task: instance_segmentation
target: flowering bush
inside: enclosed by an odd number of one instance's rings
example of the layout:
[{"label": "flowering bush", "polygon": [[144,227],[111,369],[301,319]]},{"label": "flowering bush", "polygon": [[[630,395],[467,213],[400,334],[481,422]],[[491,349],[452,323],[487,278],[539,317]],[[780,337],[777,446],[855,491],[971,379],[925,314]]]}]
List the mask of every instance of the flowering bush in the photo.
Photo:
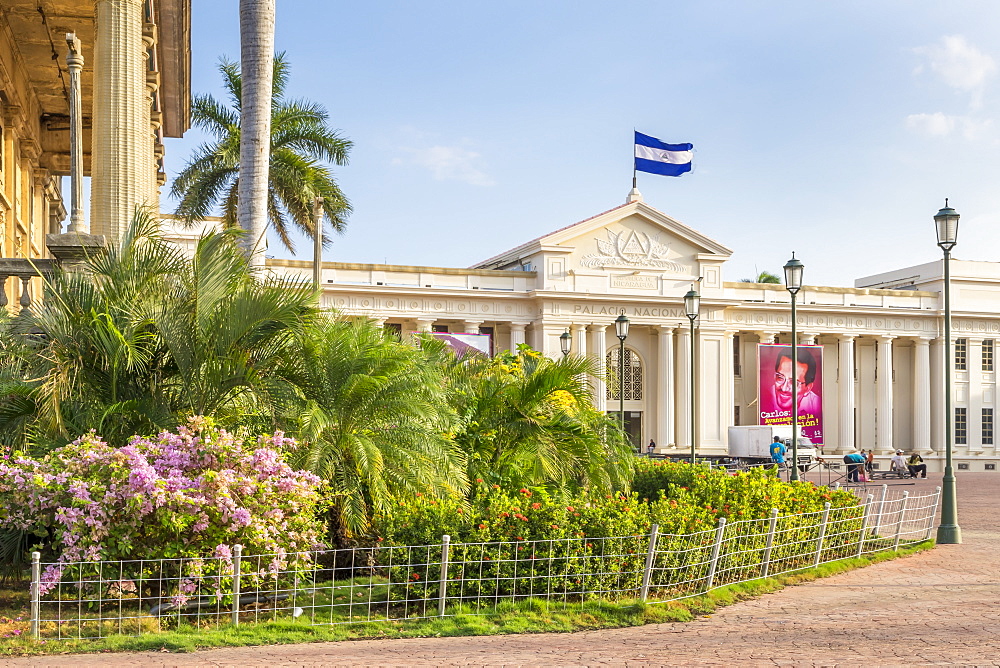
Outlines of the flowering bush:
[{"label": "flowering bush", "polygon": [[161,597],[166,586],[181,602],[208,578],[221,585],[223,575],[231,575],[230,545],[241,544],[247,554],[273,554],[273,559],[248,574],[248,581],[278,574],[290,554],[319,548],[322,526],[318,518],[321,505],[320,480],[311,473],[294,470],[285,463],[283,452],[296,446],[280,432],[248,445],[204,418],[195,418],[185,427],[153,437],[135,437],[124,447],[112,447],[93,432],[38,459],[16,456],[0,465],[0,525],[29,530],[49,538],[48,548],[59,557],[42,575],[42,594],[55,588],[68,568],[73,580],[89,580],[88,561],[177,559],[177,571],[156,576],[141,571],[152,566],[136,564],[132,573],[127,565],[121,577],[145,596]]},{"label": "flowering bush", "polygon": [[[819,517],[826,501],[834,508],[847,508],[834,537],[827,539],[830,549],[856,538],[862,510],[855,495],[845,491],[835,492],[809,483],[787,484],[761,470],[733,475],[696,466],[658,462],[641,466],[636,482],[650,490],[647,499],[635,493],[552,495],[537,487],[509,491],[479,480],[471,505],[458,498],[432,499],[421,496],[398,501],[395,511],[382,517],[378,528],[383,546],[428,545],[427,564],[439,559],[441,536],[448,533],[452,542],[449,593],[481,599],[532,594],[543,580],[545,588],[563,592],[635,590],[640,584],[652,524],[660,525],[656,568],[665,577],[695,578],[703,567],[719,520],[764,520],[775,507],[786,517],[782,522],[782,546],[773,552],[774,560],[799,560],[817,542]],[[406,567],[393,567],[392,581],[408,583],[394,594],[400,599],[431,594],[440,576],[432,567],[408,571]],[[727,536],[741,536],[740,548],[748,556],[765,548],[766,521],[731,524]],[[388,550],[395,562],[415,563]]]}]

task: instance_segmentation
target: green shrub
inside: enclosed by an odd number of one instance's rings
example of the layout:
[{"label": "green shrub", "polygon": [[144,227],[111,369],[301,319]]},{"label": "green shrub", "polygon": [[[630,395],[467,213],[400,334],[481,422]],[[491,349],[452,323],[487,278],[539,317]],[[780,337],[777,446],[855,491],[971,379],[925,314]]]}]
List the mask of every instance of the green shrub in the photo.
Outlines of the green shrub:
[{"label": "green shrub", "polygon": [[766,541],[767,520],[773,507],[782,514],[780,544],[770,555],[785,568],[804,563],[817,544],[819,515],[827,501],[835,508],[848,508],[824,545],[830,549],[855,539],[860,528],[860,507],[856,497],[848,492],[835,492],[807,483],[787,484],[762,471],[734,474],[686,465],[655,462],[641,465],[637,481],[648,491],[645,499],[638,492],[581,496],[553,495],[538,487],[509,491],[480,481],[471,505],[460,498],[432,499],[418,495],[397,502],[397,506],[378,523],[379,542],[390,550],[381,550],[380,563],[389,567],[396,600],[430,599],[438,595],[442,534],[451,538],[448,596],[476,604],[543,595],[579,598],[589,593],[636,591],[640,587],[652,524],[657,524],[661,535],[656,552],[654,585],[663,588],[702,578],[720,517],[731,521],[725,537],[740,540],[725,560],[725,569],[718,582],[740,579],[758,567]]}]

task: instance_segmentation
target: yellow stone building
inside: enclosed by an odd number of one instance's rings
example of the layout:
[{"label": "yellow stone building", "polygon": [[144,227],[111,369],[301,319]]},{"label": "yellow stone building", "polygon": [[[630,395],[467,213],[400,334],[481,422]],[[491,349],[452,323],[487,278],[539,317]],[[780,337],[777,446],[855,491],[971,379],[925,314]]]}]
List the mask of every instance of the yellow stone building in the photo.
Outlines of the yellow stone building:
[{"label": "yellow stone building", "polygon": [[72,90],[67,33],[77,36],[84,63],[80,77],[83,174],[90,176],[90,227],[81,231],[116,238],[138,204],[158,208],[159,187],[165,182],[162,166],[163,137],[180,137],[190,127],[190,0],[0,0],[0,224],[3,230],[0,252],[0,280],[5,280],[6,296],[30,298],[38,287],[23,273],[31,267],[25,260],[51,258],[45,235],[62,233],[70,198],[61,188],[62,177],[70,174],[70,99]]}]

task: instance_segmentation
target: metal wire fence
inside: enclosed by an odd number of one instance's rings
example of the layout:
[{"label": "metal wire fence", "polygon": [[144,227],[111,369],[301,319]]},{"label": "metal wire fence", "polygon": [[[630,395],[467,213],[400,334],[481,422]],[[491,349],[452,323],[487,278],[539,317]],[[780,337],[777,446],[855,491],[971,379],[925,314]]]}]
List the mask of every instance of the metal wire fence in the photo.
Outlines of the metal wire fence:
[{"label": "metal wire fence", "polygon": [[452,543],[447,535],[437,544],[418,546],[377,546],[303,553],[243,555],[238,545],[225,557],[45,564],[33,553],[31,589],[31,631],[36,638],[95,638],[113,635],[135,635],[184,628],[207,629],[250,622],[292,619],[311,625],[334,625],[483,613],[504,604],[533,599],[546,608],[628,599],[659,603],[702,594],[718,587],[813,567],[829,562],[898,547],[930,538],[940,494],[890,496],[885,486],[878,495],[866,494],[861,505],[809,513],[781,516],[775,508],[768,518],[727,523],[723,518],[714,529],[688,534],[661,534],[654,524],[649,534],[617,537],[466,543]]}]

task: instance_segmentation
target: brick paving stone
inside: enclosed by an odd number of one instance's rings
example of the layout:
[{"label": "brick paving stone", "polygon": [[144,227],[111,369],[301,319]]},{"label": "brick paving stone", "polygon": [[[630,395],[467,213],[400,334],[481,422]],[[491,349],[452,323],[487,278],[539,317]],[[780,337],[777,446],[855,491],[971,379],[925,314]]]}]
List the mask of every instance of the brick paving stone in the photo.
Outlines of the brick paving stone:
[{"label": "brick paving stone", "polygon": [[[575,633],[340,642],[206,650],[188,654],[136,653],[43,657],[7,660],[2,666],[52,666],[247,667],[256,666],[310,667],[319,666],[601,666],[629,668],[670,665],[713,666],[922,666],[945,665],[1000,666],[1000,524],[1000,497],[997,493],[1000,473],[959,473],[959,515],[965,543],[956,546],[944,545],[923,553],[793,587],[721,609],[709,617],[692,622]],[[939,474],[904,487],[914,494],[926,493],[941,482]]]}]

